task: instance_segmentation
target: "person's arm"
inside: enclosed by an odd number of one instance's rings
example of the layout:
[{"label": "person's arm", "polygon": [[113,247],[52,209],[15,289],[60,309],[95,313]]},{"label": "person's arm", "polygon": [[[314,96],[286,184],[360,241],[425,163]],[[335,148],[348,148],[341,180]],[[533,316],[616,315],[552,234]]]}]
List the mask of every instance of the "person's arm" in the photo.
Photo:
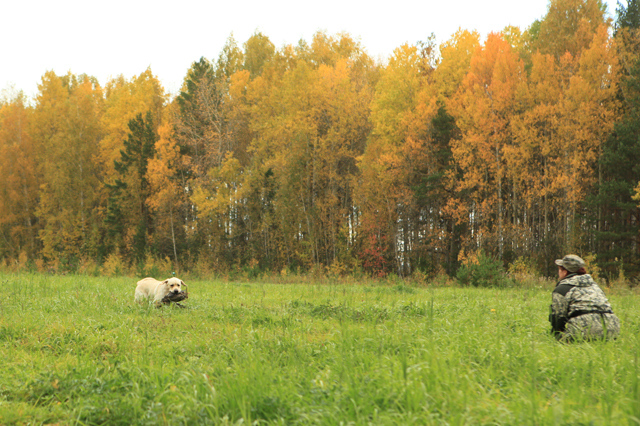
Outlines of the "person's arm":
[{"label": "person's arm", "polygon": [[565,295],[574,287],[567,285],[558,285],[552,294],[552,303],[550,307],[550,313],[549,318],[552,328],[551,332],[556,336],[565,331],[565,327],[568,320],[568,311],[569,305]]}]

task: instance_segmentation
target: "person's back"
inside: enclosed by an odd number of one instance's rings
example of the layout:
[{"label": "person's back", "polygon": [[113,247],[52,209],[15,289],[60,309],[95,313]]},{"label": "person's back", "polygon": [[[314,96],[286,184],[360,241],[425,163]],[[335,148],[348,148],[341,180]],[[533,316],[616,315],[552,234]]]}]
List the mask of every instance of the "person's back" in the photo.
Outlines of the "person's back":
[{"label": "person's back", "polygon": [[620,330],[620,323],[604,293],[590,275],[586,274],[583,260],[576,255],[567,255],[561,260],[555,261],[559,268],[560,281],[553,292],[550,319],[552,326],[552,331],[558,338],[566,341],[604,339],[612,339],[618,337]]}]

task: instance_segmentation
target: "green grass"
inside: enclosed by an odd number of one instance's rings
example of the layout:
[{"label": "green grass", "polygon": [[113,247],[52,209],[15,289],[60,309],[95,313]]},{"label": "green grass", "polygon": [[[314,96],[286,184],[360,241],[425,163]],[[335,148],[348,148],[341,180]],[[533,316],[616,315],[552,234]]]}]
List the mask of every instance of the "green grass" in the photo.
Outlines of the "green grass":
[{"label": "green grass", "polygon": [[603,425],[640,424],[640,360],[638,304],[640,298],[631,292],[610,294],[610,299],[624,326],[617,342],[561,345],[548,335],[549,289],[414,288],[405,286],[281,285],[189,281],[188,309],[164,308],[158,309],[133,303],[134,280],[77,276],[3,275],[0,280],[6,296],[0,300],[0,352],[4,364],[0,372],[0,424],[136,425],[177,424],[331,424],[502,425]]}]

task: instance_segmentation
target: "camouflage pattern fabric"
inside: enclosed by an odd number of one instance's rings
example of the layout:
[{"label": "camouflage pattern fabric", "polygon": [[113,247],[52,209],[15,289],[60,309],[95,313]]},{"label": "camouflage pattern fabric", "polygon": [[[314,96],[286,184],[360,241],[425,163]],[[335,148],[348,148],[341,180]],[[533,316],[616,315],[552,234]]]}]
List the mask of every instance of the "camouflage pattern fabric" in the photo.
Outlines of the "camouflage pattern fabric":
[{"label": "camouflage pattern fabric", "polygon": [[599,339],[614,339],[619,335],[620,329],[620,321],[614,313],[608,314],[587,314],[572,318],[567,322],[565,331],[560,338],[563,341],[577,341]]},{"label": "camouflage pattern fabric", "polygon": [[607,340],[617,337],[620,331],[620,321],[612,312],[611,306],[603,292],[590,275],[568,274],[556,287],[552,295],[552,304],[550,308],[551,312],[549,318],[552,325],[552,331],[561,340],[586,340],[606,338]]},{"label": "camouflage pattern fabric", "polygon": [[555,261],[555,265],[561,266],[566,269],[570,272],[577,272],[581,268],[585,267],[586,265],[583,259],[576,255],[569,254],[571,255],[566,255],[563,259],[559,259]]}]

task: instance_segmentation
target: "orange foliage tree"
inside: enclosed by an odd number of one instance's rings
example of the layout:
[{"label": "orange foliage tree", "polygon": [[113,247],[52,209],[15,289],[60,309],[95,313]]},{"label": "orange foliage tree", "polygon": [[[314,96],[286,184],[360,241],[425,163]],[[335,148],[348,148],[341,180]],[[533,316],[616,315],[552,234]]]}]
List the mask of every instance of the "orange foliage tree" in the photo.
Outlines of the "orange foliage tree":
[{"label": "orange foliage tree", "polygon": [[0,174],[0,256],[14,259],[18,259],[22,253],[32,260],[38,255],[41,246],[37,238],[39,227],[36,211],[39,200],[38,196],[40,181],[37,167],[35,151],[29,128],[33,115],[33,108],[27,107],[25,97],[21,92],[0,103],[0,168],[4,172]]},{"label": "orange foliage tree", "polygon": [[516,95],[526,80],[523,62],[517,56],[509,44],[498,34],[493,33],[488,36],[485,46],[479,47],[471,61],[470,69],[454,99],[450,104],[452,113],[456,118],[462,136],[453,142],[452,147],[453,155],[463,174],[458,190],[471,192],[470,203],[466,207],[465,215],[469,218],[471,231],[470,246],[485,246],[494,247],[497,254],[501,259],[504,253],[505,233],[505,219],[509,205],[505,201],[513,192],[512,183],[508,178],[506,163],[506,154],[513,142],[511,123],[514,114],[517,110]]},{"label": "orange foliage tree", "polygon": [[196,60],[187,72],[179,95],[171,99],[149,69],[129,80],[121,76],[107,82],[104,88],[88,76],[44,74],[33,106],[21,95],[0,102],[0,164],[5,172],[0,179],[0,257],[21,259],[43,257],[55,266],[73,269],[83,257],[100,260],[115,250],[129,262],[140,262],[145,255],[168,257],[183,269],[204,262],[218,271],[312,270],[342,273],[362,267],[373,275],[454,272],[465,255],[481,249],[506,263],[525,255],[543,267],[565,251],[596,251],[600,235],[616,221],[615,208],[602,204],[603,182],[611,178],[611,165],[603,161],[606,146],[616,154],[614,126],[634,92],[632,77],[640,52],[636,29],[617,27],[615,40],[609,32],[610,23],[599,0],[552,0],[545,16],[525,30],[511,26],[480,41],[480,34],[461,29],[437,47],[433,38],[397,48],[385,64],[374,61],[356,39],[347,34],[316,33],[311,40],[278,48],[259,31],[240,46],[231,36],[216,59]]}]

